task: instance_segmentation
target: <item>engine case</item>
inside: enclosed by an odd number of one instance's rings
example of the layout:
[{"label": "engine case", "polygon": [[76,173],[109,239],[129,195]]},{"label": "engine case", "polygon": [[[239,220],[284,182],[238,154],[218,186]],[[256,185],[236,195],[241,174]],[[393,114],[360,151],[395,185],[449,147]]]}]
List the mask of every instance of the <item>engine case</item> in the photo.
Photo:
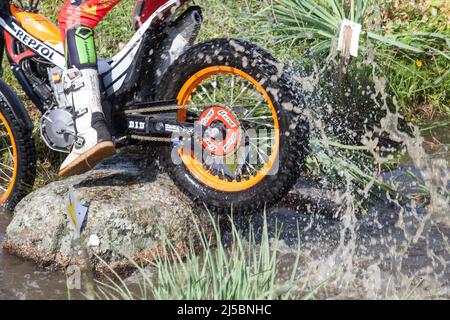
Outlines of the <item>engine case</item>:
[{"label": "engine case", "polygon": [[62,78],[63,72],[60,68],[56,67],[49,70],[50,83],[54,94],[56,105],[45,113],[41,119],[41,136],[49,148],[59,152],[70,152],[75,140],[75,128],[71,104],[67,100],[64,90],[64,86]]}]

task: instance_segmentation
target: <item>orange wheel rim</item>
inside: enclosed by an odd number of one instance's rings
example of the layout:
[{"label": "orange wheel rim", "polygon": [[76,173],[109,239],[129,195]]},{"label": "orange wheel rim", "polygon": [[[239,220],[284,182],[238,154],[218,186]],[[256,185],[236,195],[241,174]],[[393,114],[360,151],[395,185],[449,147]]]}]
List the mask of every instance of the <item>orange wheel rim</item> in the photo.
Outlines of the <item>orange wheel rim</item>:
[{"label": "orange wheel rim", "polygon": [[[205,169],[204,164],[197,161],[191,153],[187,154],[181,148],[179,152],[180,157],[184,164],[193,176],[205,185],[219,191],[228,192],[237,192],[247,190],[255,186],[263,180],[271,171],[278,158],[279,147],[280,143],[279,128],[279,123],[276,110],[270,96],[260,83],[248,74],[238,69],[226,66],[216,66],[203,69],[192,76],[184,85],[180,91],[177,100],[180,105],[189,105],[194,94],[202,90],[198,90],[204,81],[218,75],[229,75],[243,79],[253,86],[265,101],[267,109],[267,114],[266,118],[270,118],[273,122],[273,137],[272,152],[267,158],[263,166],[252,176],[246,179],[234,180],[224,179],[212,174],[209,170]],[[185,109],[178,112],[178,121],[182,122],[186,119],[187,113]]]},{"label": "orange wheel rim", "polygon": [[[17,175],[18,164],[17,157],[17,150],[16,145],[12,131],[10,127],[2,113],[0,113],[0,204],[4,204],[11,194]],[[9,161],[13,161],[12,165],[5,164],[5,159],[9,157]],[[9,139],[10,143],[6,142],[4,141]],[[5,143],[6,145],[10,144],[9,146],[5,147]],[[6,154],[6,157],[3,155]]]}]

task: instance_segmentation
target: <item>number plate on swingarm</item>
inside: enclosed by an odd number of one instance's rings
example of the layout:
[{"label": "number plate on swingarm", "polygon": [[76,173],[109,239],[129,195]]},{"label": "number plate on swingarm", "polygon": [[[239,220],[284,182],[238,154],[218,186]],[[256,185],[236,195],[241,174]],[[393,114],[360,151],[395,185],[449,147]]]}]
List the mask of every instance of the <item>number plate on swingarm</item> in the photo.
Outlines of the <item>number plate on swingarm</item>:
[{"label": "number plate on swingarm", "polygon": [[147,136],[170,137],[174,134],[185,135],[192,135],[194,132],[194,124],[188,123],[183,123],[181,124],[176,122],[175,117],[171,118],[170,115],[154,115],[150,116],[142,115],[134,115],[130,116],[127,116],[128,130],[130,134],[135,135]]}]

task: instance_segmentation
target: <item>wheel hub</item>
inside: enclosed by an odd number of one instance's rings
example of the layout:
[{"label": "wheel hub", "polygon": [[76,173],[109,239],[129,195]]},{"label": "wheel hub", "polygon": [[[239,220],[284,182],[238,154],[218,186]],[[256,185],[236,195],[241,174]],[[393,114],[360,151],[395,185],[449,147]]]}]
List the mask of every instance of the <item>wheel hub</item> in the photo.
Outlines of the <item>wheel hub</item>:
[{"label": "wheel hub", "polygon": [[224,107],[212,107],[205,110],[200,117],[199,122],[203,127],[209,128],[204,132],[202,142],[203,147],[209,151],[212,155],[224,156],[229,154],[238,148],[240,137],[240,130],[239,121],[236,115],[230,110]]}]

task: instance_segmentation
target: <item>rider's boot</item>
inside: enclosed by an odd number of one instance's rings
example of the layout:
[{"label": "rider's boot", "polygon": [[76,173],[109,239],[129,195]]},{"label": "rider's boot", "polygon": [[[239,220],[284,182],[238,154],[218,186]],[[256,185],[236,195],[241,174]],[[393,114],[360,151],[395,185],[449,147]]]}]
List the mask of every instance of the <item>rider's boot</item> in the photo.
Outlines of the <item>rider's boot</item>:
[{"label": "rider's boot", "polygon": [[99,83],[99,76],[96,68],[79,69],[75,68],[65,71],[63,79],[67,97],[69,102],[73,107],[74,115],[75,133],[76,131],[75,143],[71,152],[61,166],[59,174],[65,177],[80,174],[88,171],[94,167],[99,162],[115,153],[115,148],[107,127],[104,114],[102,110]]}]

